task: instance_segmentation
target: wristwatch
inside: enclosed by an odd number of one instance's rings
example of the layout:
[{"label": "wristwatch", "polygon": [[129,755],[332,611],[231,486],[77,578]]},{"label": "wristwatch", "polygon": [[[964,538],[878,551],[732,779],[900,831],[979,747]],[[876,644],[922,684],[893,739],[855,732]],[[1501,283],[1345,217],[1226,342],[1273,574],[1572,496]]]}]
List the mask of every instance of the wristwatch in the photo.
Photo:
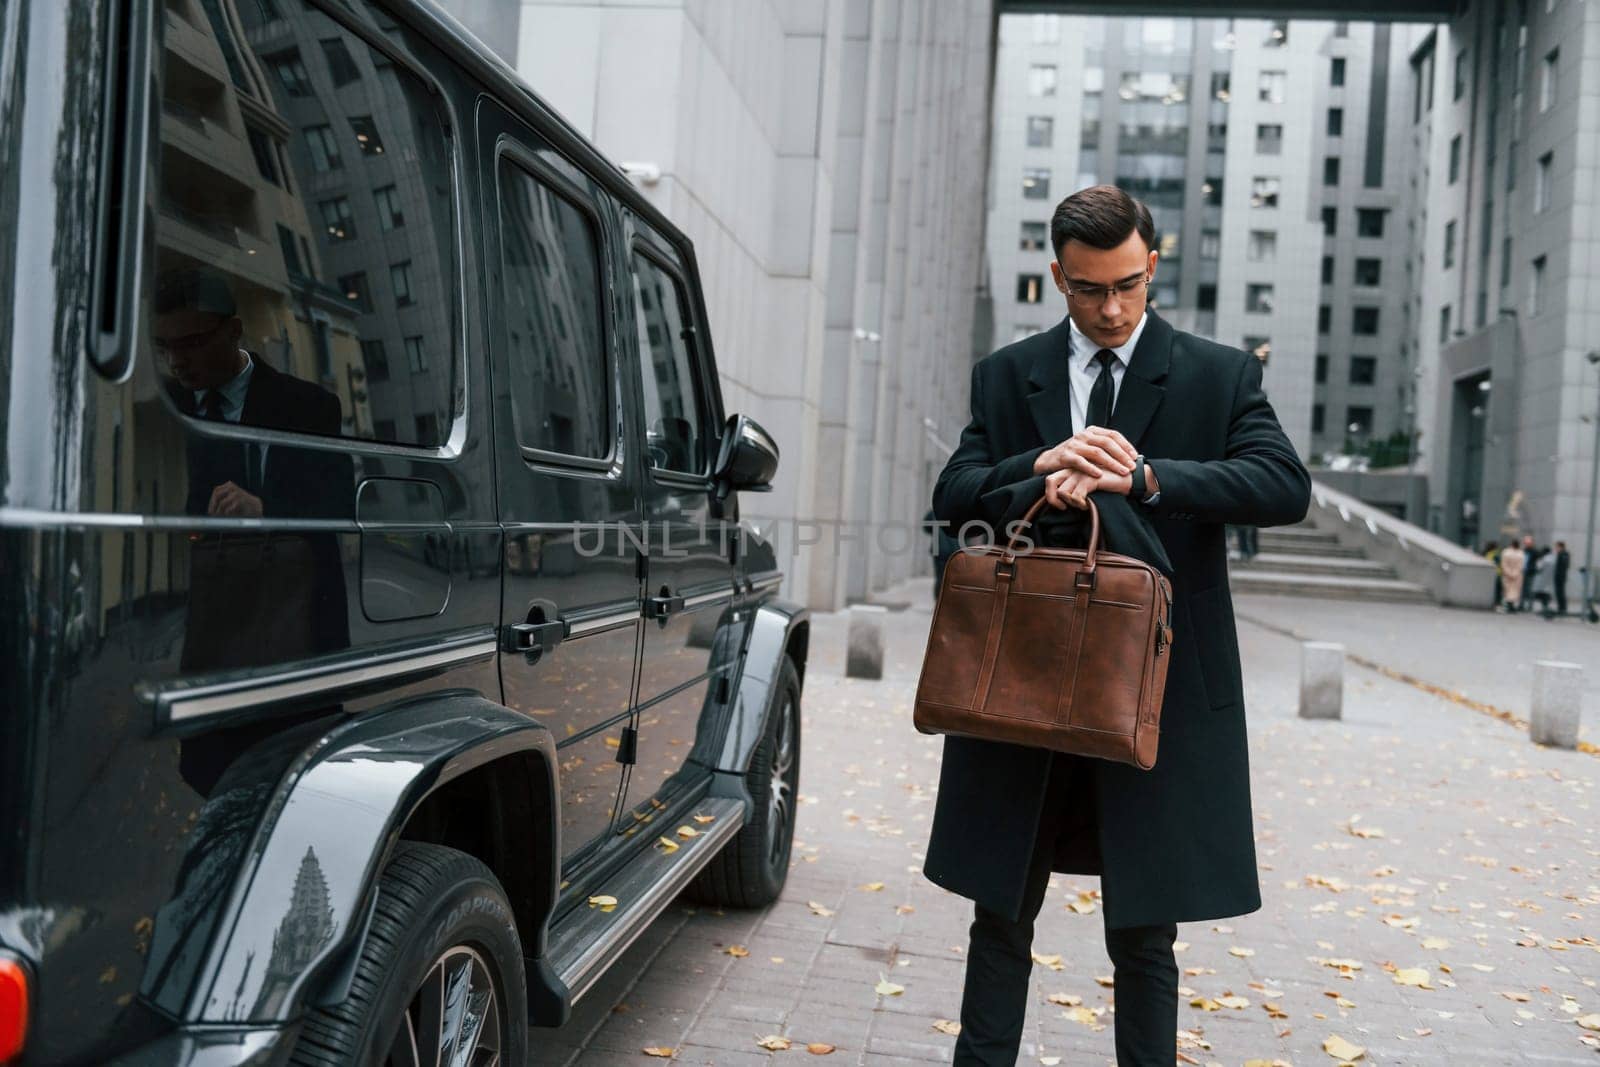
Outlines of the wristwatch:
[{"label": "wristwatch", "polygon": [[1144,454],[1138,454],[1134,462],[1134,467],[1131,477],[1130,496],[1137,502],[1144,505],[1152,505],[1160,501],[1160,490],[1152,494],[1146,495],[1145,458]]}]

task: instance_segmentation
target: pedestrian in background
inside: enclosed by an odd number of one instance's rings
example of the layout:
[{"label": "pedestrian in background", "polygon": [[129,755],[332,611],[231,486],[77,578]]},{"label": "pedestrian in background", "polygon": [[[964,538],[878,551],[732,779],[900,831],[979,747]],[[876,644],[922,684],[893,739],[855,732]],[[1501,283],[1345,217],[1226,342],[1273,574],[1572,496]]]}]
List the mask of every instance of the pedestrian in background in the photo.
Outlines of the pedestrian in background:
[{"label": "pedestrian in background", "polygon": [[1551,607],[1554,591],[1554,559],[1553,550],[1548,546],[1542,546],[1531,568],[1529,584],[1532,598],[1537,605],[1542,618],[1547,619],[1553,618]]},{"label": "pedestrian in background", "polygon": [[1502,551],[1499,558],[1501,575],[1503,584],[1504,604],[1508,612],[1514,613],[1520,610],[1523,600],[1523,583],[1526,554],[1523,549],[1516,541],[1512,539]]},{"label": "pedestrian in background", "polygon": [[1518,599],[1518,609],[1524,611],[1531,610],[1533,605],[1531,583],[1525,579],[1531,575],[1538,552],[1534,539],[1531,534],[1523,536],[1520,547],[1523,557],[1522,572],[1525,580],[1519,586],[1521,593]]},{"label": "pedestrian in background", "polygon": [[1553,570],[1554,593],[1556,605],[1556,614],[1563,616],[1567,615],[1567,602],[1566,587],[1570,569],[1571,558],[1565,541],[1558,540],[1555,544],[1555,562]]},{"label": "pedestrian in background", "polygon": [[1492,609],[1498,610],[1503,602],[1503,583],[1499,564],[1500,548],[1497,542],[1492,540],[1485,542],[1482,554],[1495,568],[1495,580],[1493,594]]}]

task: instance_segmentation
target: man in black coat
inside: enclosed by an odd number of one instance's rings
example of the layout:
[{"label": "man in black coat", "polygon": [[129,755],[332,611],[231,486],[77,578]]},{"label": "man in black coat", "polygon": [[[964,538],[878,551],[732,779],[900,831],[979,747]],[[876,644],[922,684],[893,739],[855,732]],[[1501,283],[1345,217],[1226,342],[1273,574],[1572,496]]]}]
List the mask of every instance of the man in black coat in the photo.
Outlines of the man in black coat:
[{"label": "man in black coat", "polygon": [[1152,770],[996,742],[947,737],[925,873],[933,882],[976,901],[955,1064],[1013,1064],[1025,1016],[1033,927],[1051,871],[1101,875],[1106,946],[1115,966],[1115,1035],[1119,1064],[1172,1064],[1175,1050],[1178,975],[1172,949],[1177,923],[1244,914],[1260,907],[1251,817],[1242,679],[1226,571],[1226,524],[1269,526],[1299,522],[1309,506],[1310,479],[1262,390],[1262,362],[1242,351],[1180,333],[1145,306],[1158,258],[1149,210],[1113,186],[1096,186],[1064,199],[1052,218],[1052,275],[1069,313],[1055,328],[1000,349],[973,367],[970,421],[933,490],[934,513],[955,528],[976,520],[999,532],[1042,493],[1055,508],[1085,508],[1089,493],[1111,498],[1154,532],[1173,570],[1175,630],[1157,762]]},{"label": "man in black coat", "polygon": [[1566,586],[1570,571],[1571,556],[1565,541],[1558,540],[1555,544],[1554,581],[1554,590],[1557,614],[1563,616],[1567,615],[1567,601]]}]

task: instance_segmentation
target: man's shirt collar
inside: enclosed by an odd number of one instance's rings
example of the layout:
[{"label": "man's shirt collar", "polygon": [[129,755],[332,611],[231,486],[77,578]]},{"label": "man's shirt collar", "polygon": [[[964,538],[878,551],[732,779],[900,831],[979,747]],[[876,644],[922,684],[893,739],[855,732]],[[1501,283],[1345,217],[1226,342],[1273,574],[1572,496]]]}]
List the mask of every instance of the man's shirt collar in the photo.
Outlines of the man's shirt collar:
[{"label": "man's shirt collar", "polygon": [[[1070,348],[1069,357],[1073,362],[1086,365],[1099,350],[1101,346],[1089,339],[1079,328],[1076,322],[1069,315],[1070,333]],[[1148,322],[1148,311],[1141,312],[1141,318],[1126,342],[1117,348],[1111,349],[1119,362],[1124,368],[1129,365],[1133,353]]]}]

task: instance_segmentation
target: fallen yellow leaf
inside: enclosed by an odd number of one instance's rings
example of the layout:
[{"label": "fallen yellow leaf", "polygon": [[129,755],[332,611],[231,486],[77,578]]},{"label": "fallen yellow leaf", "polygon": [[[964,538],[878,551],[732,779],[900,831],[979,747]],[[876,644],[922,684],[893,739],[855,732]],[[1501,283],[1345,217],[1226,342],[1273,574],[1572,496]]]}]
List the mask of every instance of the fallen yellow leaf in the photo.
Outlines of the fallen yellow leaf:
[{"label": "fallen yellow leaf", "polygon": [[885,883],[881,882],[873,882],[864,884],[858,888],[864,891],[873,892],[882,891],[885,887]]},{"label": "fallen yellow leaf", "polygon": [[708,824],[715,821],[715,816],[709,815],[697,815],[692,816],[694,821],[703,825]]},{"label": "fallen yellow leaf", "polygon": [[1393,979],[1396,984],[1426,989],[1432,989],[1429,972],[1423,968],[1402,968],[1395,971]]},{"label": "fallen yellow leaf", "polygon": [[1063,969],[1062,957],[1058,954],[1045,955],[1035,952],[1032,955],[1033,962],[1039,965],[1047,967],[1054,971],[1059,971]]},{"label": "fallen yellow leaf", "polygon": [[736,944],[729,946],[724,950],[726,954],[736,958],[744,958],[749,956],[749,950],[744,946]]},{"label": "fallen yellow leaf", "polygon": [[1255,950],[1244,947],[1234,946],[1229,949],[1229,954],[1236,957],[1245,958],[1253,957],[1255,954]]},{"label": "fallen yellow leaf", "polygon": [[815,1055],[828,1055],[832,1053],[837,1049],[835,1045],[823,1043],[811,1043],[806,1046],[806,1052]]},{"label": "fallen yellow leaf", "polygon": [[889,981],[882,976],[875,987],[875,992],[881,996],[896,996],[904,993],[904,987]]},{"label": "fallen yellow leaf", "polygon": [[1323,1048],[1326,1053],[1336,1059],[1345,1062],[1355,1061],[1364,1057],[1366,1051],[1364,1047],[1356,1045],[1337,1035],[1331,1035],[1323,1041]]},{"label": "fallen yellow leaf", "polygon": [[779,1051],[788,1050],[792,1043],[789,1038],[777,1035],[770,1035],[756,1040],[758,1046],[770,1051]]},{"label": "fallen yellow leaf", "polygon": [[1068,903],[1068,908],[1078,914],[1092,914],[1096,909],[1094,903],[1080,899]]},{"label": "fallen yellow leaf", "polygon": [[808,906],[814,914],[823,917],[830,917],[836,913],[819,902],[813,901],[809,901]]},{"label": "fallen yellow leaf", "polygon": [[1077,1006],[1082,1004],[1082,999],[1079,995],[1064,993],[1053,993],[1048,995],[1047,1000],[1050,1003],[1063,1006]]},{"label": "fallen yellow leaf", "polygon": [[1098,1020],[1094,1011],[1086,1007],[1080,1006],[1075,1006],[1063,1013],[1064,1017],[1071,1021],[1088,1026],[1094,1026]]},{"label": "fallen yellow leaf", "polygon": [[658,839],[658,843],[663,847],[663,851],[667,853],[675,852],[680,847],[677,843],[666,837],[663,836]]},{"label": "fallen yellow leaf", "polygon": [[1114,987],[1114,978],[1111,976],[1095,976],[1094,981],[1099,985],[1103,987],[1110,988]]},{"label": "fallen yellow leaf", "polygon": [[958,1036],[961,1030],[960,1022],[944,1019],[939,1019],[932,1024],[932,1028],[937,1031],[952,1036]]},{"label": "fallen yellow leaf", "polygon": [[699,836],[700,832],[687,825],[684,825],[677,828],[676,832],[679,837],[686,839],[691,839]]},{"label": "fallen yellow leaf", "polygon": [[1511,991],[1500,991],[1499,995],[1514,1002],[1525,1003],[1530,1001],[1531,997],[1527,994]]},{"label": "fallen yellow leaf", "polygon": [[1190,1006],[1196,1008],[1209,1012],[1220,1010],[1221,1005],[1217,1001],[1204,997],[1197,997],[1189,1001]]},{"label": "fallen yellow leaf", "polygon": [[1430,950],[1439,950],[1448,949],[1450,946],[1448,939],[1440,937],[1429,937],[1422,940],[1422,948]]},{"label": "fallen yellow leaf", "polygon": [[658,1058],[672,1058],[675,1054],[676,1050],[671,1047],[662,1047],[652,1046],[643,1048],[642,1051],[647,1056]]},{"label": "fallen yellow leaf", "polygon": [[1576,1020],[1577,1025],[1584,1029],[1594,1031],[1600,1031],[1600,1014],[1591,1014],[1578,1017]]},{"label": "fallen yellow leaf", "polygon": [[1231,994],[1217,998],[1217,1003],[1222,1007],[1237,1010],[1241,1010],[1249,1006],[1249,1002],[1247,998]]},{"label": "fallen yellow leaf", "polygon": [[616,897],[608,895],[598,895],[589,897],[587,902],[590,907],[598,907],[604,912],[610,912],[618,905],[618,901]]}]

